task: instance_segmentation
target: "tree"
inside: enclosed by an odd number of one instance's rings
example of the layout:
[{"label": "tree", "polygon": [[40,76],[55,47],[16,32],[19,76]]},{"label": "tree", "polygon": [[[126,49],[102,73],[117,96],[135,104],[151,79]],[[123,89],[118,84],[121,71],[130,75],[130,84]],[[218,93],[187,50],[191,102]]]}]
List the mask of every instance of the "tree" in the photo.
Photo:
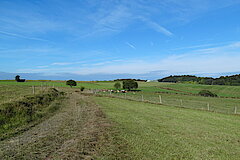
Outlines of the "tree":
[{"label": "tree", "polygon": [[16,77],[15,75],[15,80],[18,82],[25,82],[25,79],[20,79],[20,76],[18,74]]},{"label": "tree", "polygon": [[18,82],[20,80],[20,76],[18,74],[15,78],[16,81]]},{"label": "tree", "polygon": [[68,80],[67,82],[66,80],[66,85],[69,85],[72,89],[72,86],[77,86],[77,85],[76,81],[72,80]]},{"label": "tree", "polygon": [[133,89],[137,89],[138,87],[138,83],[133,80],[127,80],[123,81],[123,88],[126,89],[130,90]]},{"label": "tree", "polygon": [[121,88],[121,84],[118,82],[117,81],[114,85],[114,86],[116,89],[120,89]]}]

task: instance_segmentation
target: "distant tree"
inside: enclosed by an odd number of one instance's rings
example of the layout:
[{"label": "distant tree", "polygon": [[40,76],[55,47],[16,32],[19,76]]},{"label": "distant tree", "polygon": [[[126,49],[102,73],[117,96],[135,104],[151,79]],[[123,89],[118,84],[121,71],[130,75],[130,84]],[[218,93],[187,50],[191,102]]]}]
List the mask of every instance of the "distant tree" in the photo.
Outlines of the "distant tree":
[{"label": "distant tree", "polygon": [[19,82],[25,82],[25,79],[20,79],[20,76],[18,74],[15,78],[16,81]]},{"label": "distant tree", "polygon": [[114,86],[116,89],[120,89],[121,88],[121,84],[118,82],[117,81],[114,85]]},{"label": "distant tree", "polygon": [[20,80],[20,76],[18,74],[15,78],[16,81],[18,82]]},{"label": "distant tree", "polygon": [[77,86],[77,85],[76,81],[72,80],[68,80],[67,82],[66,80],[66,85],[69,85],[72,89],[72,86]]},{"label": "distant tree", "polygon": [[123,88],[126,89],[130,90],[133,89],[137,89],[138,87],[138,83],[133,80],[127,80],[123,81]]}]

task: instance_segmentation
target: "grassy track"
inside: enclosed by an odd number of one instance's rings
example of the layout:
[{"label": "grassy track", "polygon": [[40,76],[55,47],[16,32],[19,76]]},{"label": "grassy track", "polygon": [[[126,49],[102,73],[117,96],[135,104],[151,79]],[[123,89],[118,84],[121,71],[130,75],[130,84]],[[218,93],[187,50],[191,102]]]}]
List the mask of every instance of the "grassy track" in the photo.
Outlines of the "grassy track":
[{"label": "grassy track", "polygon": [[0,159],[22,159],[26,160],[41,159],[77,159],[126,159],[125,151],[127,148],[116,136],[112,138],[113,135],[115,135],[114,130],[111,130],[111,124],[106,119],[103,113],[99,110],[98,106],[87,97],[74,93],[70,92],[69,97],[65,102],[60,105],[64,106],[55,115],[36,126],[18,136],[10,138],[0,142]]},{"label": "grassy track", "polygon": [[128,143],[130,148],[129,153],[132,156],[131,159],[238,159],[240,156],[240,117],[231,115],[220,114],[202,111],[165,106],[161,105],[148,104],[139,102],[103,97],[95,97],[94,99],[101,105],[103,110],[107,115],[108,118],[115,122],[122,138],[124,138]]}]

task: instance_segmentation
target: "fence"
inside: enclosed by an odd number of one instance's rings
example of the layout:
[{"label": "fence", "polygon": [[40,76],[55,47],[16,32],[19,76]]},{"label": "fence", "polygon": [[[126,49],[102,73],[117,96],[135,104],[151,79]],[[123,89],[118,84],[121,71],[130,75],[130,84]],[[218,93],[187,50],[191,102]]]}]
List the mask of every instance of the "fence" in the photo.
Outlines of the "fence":
[{"label": "fence", "polygon": [[[85,90],[85,92],[92,93],[99,95],[108,96],[119,98],[132,100],[136,101],[140,101],[158,104],[162,104],[172,106],[187,108],[197,109],[209,111],[216,112],[231,114],[239,114],[240,112],[240,106],[238,109],[238,105],[240,104],[240,99],[213,98],[207,98],[203,99],[202,97],[181,95],[182,96],[174,97],[174,95],[164,94],[157,94],[133,93],[135,92],[129,93],[121,93],[103,92],[99,92],[99,90]],[[11,88],[11,86],[7,88],[5,87],[1,88],[3,86],[0,86],[0,106],[1,104],[13,101],[20,99],[25,96],[40,93],[42,93],[49,88],[55,87],[52,85],[48,85],[44,83],[43,83],[39,86],[19,86],[17,87],[15,86]],[[197,100],[194,100],[188,97],[196,97]],[[198,99],[202,99],[203,100],[198,100]]]},{"label": "fence", "polygon": [[51,85],[51,86],[46,83],[43,83],[39,86],[9,86],[11,85],[5,86],[7,85],[0,86],[0,105],[4,103],[9,103],[7,102],[15,101],[24,97],[25,96],[35,94],[41,93],[45,92],[48,88],[54,88],[54,85]]},{"label": "fence", "polygon": [[[182,96],[183,98],[182,99],[178,98],[178,99],[168,95],[161,94],[150,95],[138,93],[133,94],[125,93],[100,92],[93,91],[91,92],[97,95],[108,96],[118,98],[131,100],[138,101],[147,102],[157,104],[161,104],[171,106],[194,109],[203,110],[214,112],[230,114],[238,114],[240,113],[237,106],[240,104],[240,99],[234,99],[214,98],[206,98],[205,100],[201,101],[186,99],[189,96]],[[208,100],[211,99],[211,101]]]}]

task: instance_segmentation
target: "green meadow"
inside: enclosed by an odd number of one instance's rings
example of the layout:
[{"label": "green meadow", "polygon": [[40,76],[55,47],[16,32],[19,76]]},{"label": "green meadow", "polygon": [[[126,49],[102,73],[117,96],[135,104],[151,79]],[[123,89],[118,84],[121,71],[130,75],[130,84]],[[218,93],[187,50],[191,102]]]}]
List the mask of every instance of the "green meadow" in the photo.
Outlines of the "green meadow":
[{"label": "green meadow", "polygon": [[[195,84],[173,83],[147,82],[138,82],[139,87],[137,92],[128,92],[127,94],[117,93],[111,93],[111,96],[130,99],[139,101],[143,101],[157,103],[161,103],[166,105],[207,110],[215,112],[229,113],[231,114],[240,112],[240,86],[235,86],[205,85]],[[67,86],[65,81],[29,81],[22,83],[17,82],[13,81],[0,81],[0,87],[5,88],[0,91],[6,93],[1,95],[2,101],[6,101],[19,97],[23,96],[27,94],[32,94],[34,85],[35,92],[40,92],[45,89],[53,87],[60,88],[70,88]],[[75,89],[79,89],[81,87],[85,87],[85,90],[97,90],[99,95],[110,95],[110,92],[101,92],[102,89],[114,89],[113,85],[117,82],[111,81],[78,81],[76,87],[72,87]],[[214,98],[208,97],[197,96],[198,92],[205,89],[208,90],[218,95],[219,96]]]},{"label": "green meadow", "polygon": [[[171,83],[149,82],[138,82],[139,86],[139,88],[138,89],[144,92],[164,92],[169,93],[190,94],[196,94],[200,91],[205,89],[211,91],[215,93],[219,96],[228,97],[240,97],[240,86],[236,86],[216,85],[205,85],[197,84],[175,83]],[[17,82],[13,81],[2,81],[4,80],[0,81],[0,85],[7,85],[28,86],[47,86],[62,87],[66,87],[66,82],[64,81],[45,81],[33,80],[22,83]],[[115,81],[78,81],[77,84],[76,88],[81,88],[79,87],[83,86],[88,89],[114,89],[113,84],[114,86]]]},{"label": "green meadow", "polygon": [[[17,158],[30,159],[38,157],[46,158],[45,153],[51,151],[51,155],[57,159],[64,159],[64,155],[75,155],[87,160],[90,156],[94,159],[207,159],[238,159],[240,156],[240,138],[239,134],[240,130],[240,96],[240,91],[238,86],[210,86],[194,84],[167,83],[151,82],[138,82],[139,87],[138,90],[125,93],[105,91],[103,90],[115,90],[113,86],[116,82],[111,81],[103,82],[78,82],[76,87],[70,87],[65,84],[65,81],[30,81],[22,83],[18,83],[13,81],[0,81],[0,110],[2,115],[1,119],[0,138],[4,142],[0,147],[4,147],[3,153],[0,150],[0,157],[8,157],[8,154],[16,155]],[[220,97],[206,97],[198,96],[197,92],[206,89],[215,93]],[[64,96],[59,98],[53,98],[48,92],[49,88],[54,88],[62,92]],[[13,138],[30,137],[34,140],[20,144]],[[13,143],[16,143],[17,149],[10,149],[6,146]],[[59,140],[55,141],[56,137],[51,130],[57,131]],[[28,158],[20,153],[33,153]],[[44,144],[53,146],[47,149]],[[80,87],[86,87],[82,93]],[[92,144],[94,140],[94,145],[90,146],[85,144]],[[39,131],[40,137],[35,136]],[[58,150],[59,146],[62,150]]]},{"label": "green meadow", "polygon": [[238,159],[240,155],[240,137],[239,133],[240,129],[240,117],[231,115],[222,114],[182,108],[160,105],[151,104],[139,102],[120,99],[101,97],[95,97],[94,99],[101,107],[111,121],[115,124],[116,130],[118,130],[120,137],[125,140],[129,148],[128,152],[130,159],[206,159]]}]

